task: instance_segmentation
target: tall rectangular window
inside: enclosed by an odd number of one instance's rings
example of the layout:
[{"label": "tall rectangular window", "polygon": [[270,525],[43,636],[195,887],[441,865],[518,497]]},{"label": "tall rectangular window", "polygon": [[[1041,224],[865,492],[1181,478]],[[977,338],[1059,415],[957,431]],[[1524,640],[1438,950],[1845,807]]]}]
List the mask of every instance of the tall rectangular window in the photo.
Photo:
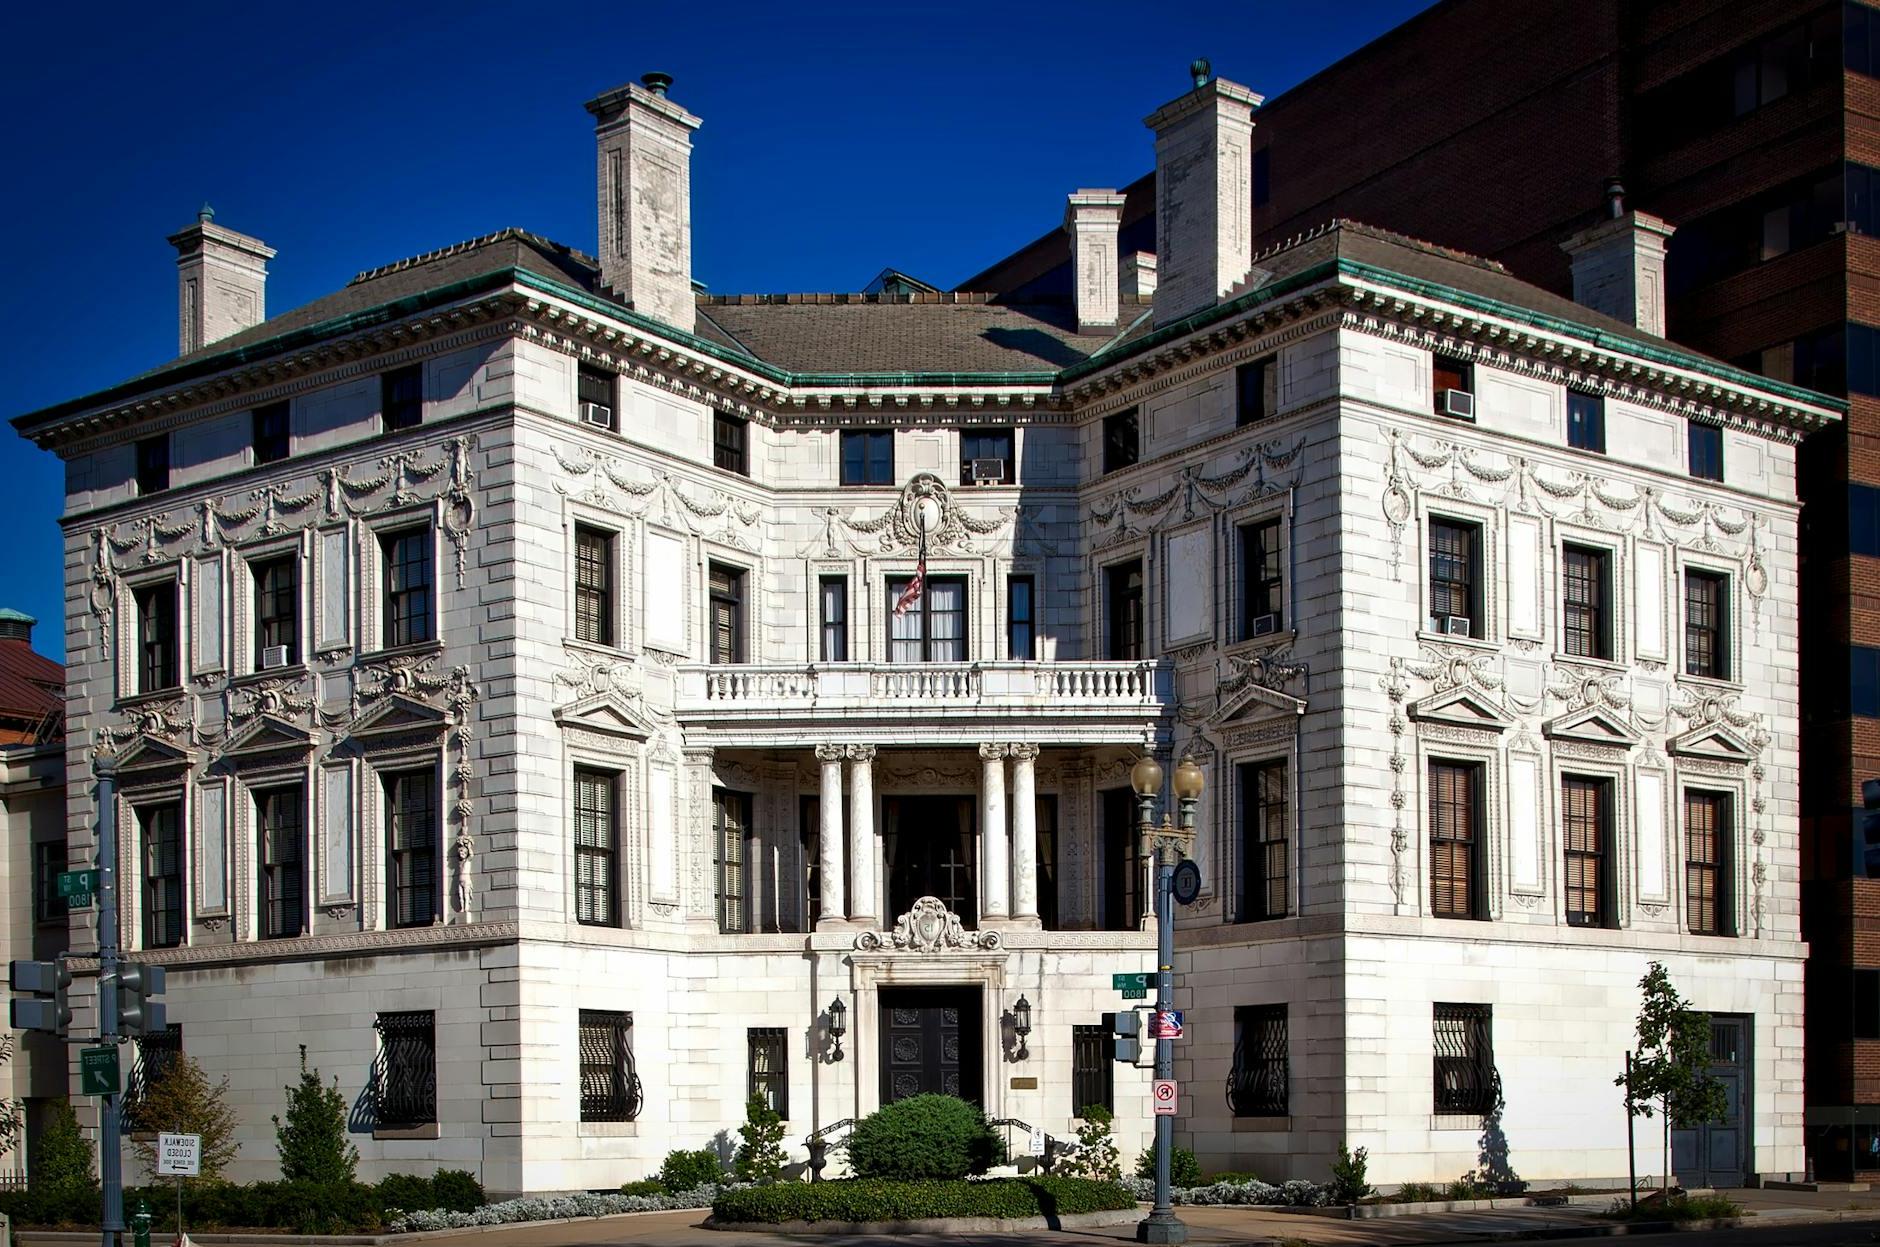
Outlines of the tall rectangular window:
[{"label": "tall rectangular window", "polygon": [[1234,1049],[1228,1084],[1228,1100],[1234,1117],[1283,1117],[1289,1115],[1289,1056],[1288,1007],[1284,1004],[1237,1006],[1234,1011]]},{"label": "tall rectangular window", "polygon": [[1285,917],[1289,911],[1289,829],[1288,768],[1284,759],[1239,765],[1241,893],[1238,921],[1252,921]]},{"label": "tall rectangular window", "polygon": [[907,591],[912,578],[892,577],[887,584],[889,659],[895,663],[965,662],[967,650],[966,581],[961,577],[929,577],[919,598],[904,613],[896,614],[893,607]]},{"label": "tall rectangular window", "polygon": [[1456,391],[1473,394],[1473,366],[1470,362],[1437,354],[1432,361],[1432,385],[1435,408],[1439,412],[1443,411],[1444,396],[1446,391]]},{"label": "tall rectangular window", "polygon": [[762,1027],[747,1029],[748,1074],[747,1095],[758,1097],[782,1119],[789,1120],[787,1031],[781,1027]]},{"label": "tall rectangular window", "polygon": [[962,431],[960,439],[961,469],[961,485],[969,485],[987,482],[1009,484],[1015,480],[1016,470],[1013,430],[1008,429],[971,429]]},{"label": "tall rectangular window", "polygon": [[1603,399],[1598,396],[1570,390],[1567,394],[1567,438],[1569,447],[1603,454],[1606,450]]},{"label": "tall rectangular window", "polygon": [[436,771],[429,767],[386,774],[383,778],[387,835],[387,888],[389,925],[395,928],[428,926],[439,916],[439,845],[440,831]]},{"label": "tall rectangular window", "polygon": [[1615,926],[1611,893],[1612,857],[1612,781],[1608,778],[1565,776],[1562,781],[1562,825],[1564,856],[1564,883],[1567,921],[1571,926]]},{"label": "tall rectangular window", "polygon": [[291,449],[289,416],[290,408],[286,400],[257,407],[252,414],[253,449],[257,464],[268,464],[288,458]]},{"label": "tall rectangular window", "polygon": [[437,1123],[437,1057],[435,1015],[430,1011],[378,1013],[374,1025],[379,1045],[372,1075],[375,1126],[381,1129],[408,1130]]},{"label": "tall rectangular window", "polygon": [[178,687],[178,592],[176,581],[167,581],[137,589],[133,597],[137,619],[137,692],[146,693]]},{"label": "tall rectangular window", "polygon": [[57,894],[57,879],[66,867],[66,847],[63,841],[35,841],[32,846],[34,874],[34,921],[41,924],[65,923],[69,912],[68,902]]},{"label": "tall rectangular window", "polygon": [[715,467],[741,475],[749,475],[747,454],[748,423],[740,418],[721,412],[713,412],[713,461]]},{"label": "tall rectangular window", "polygon": [[1115,661],[1133,661],[1145,658],[1145,597],[1143,563],[1138,559],[1104,568],[1106,628],[1106,658]]},{"label": "tall rectangular window", "polygon": [[616,413],[616,374],[591,364],[579,364],[577,372],[577,390],[580,418],[587,425],[617,432],[619,423]]},{"label": "tall rectangular window", "polygon": [[1689,470],[1691,477],[1719,482],[1724,479],[1722,430],[1719,426],[1688,422]]},{"label": "tall rectangular window", "polygon": [[1438,917],[1480,919],[1487,917],[1483,883],[1481,819],[1482,801],[1482,764],[1432,760],[1429,767],[1429,827],[1431,858],[1431,912]]},{"label": "tall rectangular window", "polygon": [[1461,1114],[1481,1117],[1493,1111],[1497,1091],[1492,1046],[1492,1013],[1489,1005],[1438,1003],[1433,1006],[1434,1092],[1434,1112],[1438,1114]]},{"label": "tall rectangular window", "polygon": [[1282,549],[1279,518],[1275,517],[1239,527],[1238,531],[1241,593],[1240,638],[1244,640],[1277,632],[1284,623]]},{"label": "tall rectangular window", "polygon": [[304,875],[302,846],[304,834],[304,791],[297,785],[262,790],[254,794],[258,827],[259,879],[262,937],[268,939],[297,937],[304,931],[303,909]]},{"label": "tall rectangular window", "polygon": [[1105,417],[1102,423],[1102,464],[1104,474],[1136,464],[1140,458],[1140,438],[1138,408],[1132,407]]},{"label": "tall rectangular window", "polygon": [[1684,613],[1685,621],[1685,668],[1688,675],[1726,680],[1730,678],[1728,578],[1722,574],[1688,570],[1685,575]]},{"label": "tall rectangular window", "polygon": [[1007,610],[1008,658],[1013,661],[1031,661],[1036,659],[1036,580],[1030,575],[1013,575],[1008,580]]},{"label": "tall rectangular window", "polygon": [[1113,1112],[1114,1096],[1114,1061],[1112,1051],[1113,1013],[1101,1025],[1073,1025],[1072,1031],[1072,1115],[1082,1116],[1085,1110],[1094,1105]]},{"label": "tall rectangular window", "polygon": [[614,613],[614,538],[612,534],[578,524],[575,529],[575,631],[577,640],[607,646],[615,644]]},{"label": "tall rectangular window", "polygon": [[819,581],[820,638],[819,659],[825,662],[848,662],[849,655],[848,579],[841,576],[823,576]]},{"label": "tall rectangular window", "polygon": [[1134,794],[1128,787],[1102,791],[1103,844],[1101,910],[1100,915],[1102,930],[1135,930],[1142,916],[1142,888],[1144,872],[1141,861]]},{"label": "tall rectangular window", "polygon": [[1612,658],[1611,582],[1608,551],[1568,544],[1563,549],[1562,567],[1563,629],[1563,650],[1567,655],[1608,660]]},{"label": "tall rectangular window", "polygon": [[138,812],[143,842],[144,880],[144,947],[149,948],[175,947],[182,943],[184,927],[184,868],[180,804],[170,802],[141,807]]},{"label": "tall rectangular window", "polygon": [[1481,584],[1481,531],[1478,525],[1448,519],[1432,518],[1429,524],[1429,595],[1432,632],[1481,638],[1485,635],[1484,621],[1480,618]]},{"label": "tall rectangular window", "polygon": [[804,920],[803,931],[812,931],[821,915],[820,818],[820,798],[814,795],[802,795],[799,800],[799,850],[803,873]]},{"label": "tall rectangular window", "polygon": [[841,467],[840,481],[843,486],[884,486],[894,484],[894,433],[892,429],[843,430],[840,435]]},{"label": "tall rectangular window", "polygon": [[1853,1007],[1852,1036],[1857,1039],[1880,1039],[1880,970],[1855,968],[1852,972],[1852,1003]]},{"label": "tall rectangular window", "polygon": [[1277,374],[1277,359],[1272,355],[1240,366],[1236,373],[1236,425],[1241,427],[1260,422],[1275,414],[1277,405],[1274,401],[1273,387]]},{"label": "tall rectangular window", "polygon": [[137,440],[135,447],[135,475],[139,496],[148,496],[170,489],[171,455],[170,435],[165,433]]},{"label": "tall rectangular window", "polygon": [[1731,852],[1733,846],[1732,803],[1728,793],[1687,790],[1684,796],[1686,859],[1687,926],[1692,934],[1734,936]]},{"label": "tall rectangular window", "polygon": [[291,665],[299,661],[299,561],[296,555],[288,555],[252,565],[255,595],[255,668],[259,670],[280,665]]},{"label": "tall rectangular window", "polygon": [[716,664],[735,664],[747,661],[745,635],[745,574],[743,570],[712,562],[708,567],[709,616],[710,623],[709,662]]},{"label": "tall rectangular window", "polygon": [[1850,553],[1870,557],[1880,557],[1880,487],[1850,482],[1848,486],[1848,540]]},{"label": "tall rectangular window", "polygon": [[643,1088],[636,1071],[632,1042],[632,1014],[582,1009],[578,1015],[579,1036],[580,1120],[590,1122],[623,1122],[636,1120],[643,1103]]},{"label": "tall rectangular window", "polygon": [[429,527],[418,527],[384,534],[380,539],[383,568],[383,647],[392,648],[429,642],[434,638],[433,600],[434,581],[431,533]]},{"label": "tall rectangular window", "polygon": [[387,433],[416,428],[422,422],[422,365],[415,364],[381,373],[381,408],[382,430]]},{"label": "tall rectangular window", "polygon": [[1037,889],[1038,914],[1042,928],[1048,931],[1059,930],[1058,851],[1058,801],[1056,795],[1040,795],[1036,798],[1035,815]]},{"label": "tall rectangular window", "polygon": [[1880,718],[1880,649],[1866,646],[1848,645],[1849,693],[1847,708],[1854,717]]},{"label": "tall rectangular window", "polygon": [[718,926],[721,933],[742,933],[751,929],[746,906],[747,893],[745,839],[750,822],[751,794],[713,788],[714,847],[717,879],[716,896]]},{"label": "tall rectangular window", "polygon": [[610,772],[578,767],[574,773],[575,879],[576,918],[581,925],[618,926],[618,830],[615,798],[617,777]]}]

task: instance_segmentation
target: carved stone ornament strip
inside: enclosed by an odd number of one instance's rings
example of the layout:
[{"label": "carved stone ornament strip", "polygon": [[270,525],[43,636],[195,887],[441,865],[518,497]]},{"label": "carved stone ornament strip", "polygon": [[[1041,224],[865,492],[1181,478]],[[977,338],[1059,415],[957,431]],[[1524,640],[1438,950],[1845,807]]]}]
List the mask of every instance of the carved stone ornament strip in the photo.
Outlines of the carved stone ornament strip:
[{"label": "carved stone ornament strip", "polygon": [[865,952],[910,952],[920,954],[933,954],[953,951],[974,952],[997,952],[1003,944],[997,931],[965,931],[959,916],[948,909],[937,897],[923,896],[905,913],[900,916],[889,931],[864,931],[855,936],[854,949]]}]

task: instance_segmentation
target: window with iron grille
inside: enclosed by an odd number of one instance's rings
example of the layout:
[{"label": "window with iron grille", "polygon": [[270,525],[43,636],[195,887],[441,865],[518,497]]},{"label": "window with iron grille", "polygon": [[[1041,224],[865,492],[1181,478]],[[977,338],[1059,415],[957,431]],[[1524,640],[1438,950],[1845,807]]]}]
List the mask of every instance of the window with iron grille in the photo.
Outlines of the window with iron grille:
[{"label": "window with iron grille", "polygon": [[575,527],[575,631],[577,640],[603,645],[614,645],[614,539],[612,534],[582,524]]},{"label": "window with iron grille", "polygon": [[840,483],[845,486],[869,486],[890,485],[894,484],[894,433],[892,429],[859,429],[842,431],[840,435]]},{"label": "window with iron grille", "polygon": [[761,1097],[766,1105],[785,1120],[789,1119],[786,1030],[779,1027],[749,1028],[747,1035],[749,1074],[748,1094]]},{"label": "window with iron grille", "polygon": [[287,458],[291,450],[289,415],[289,402],[281,401],[256,408],[252,414],[253,447],[257,464],[267,464]]},{"label": "window with iron grille", "polygon": [[1434,1113],[1485,1116],[1494,1110],[1498,1090],[1492,1050],[1492,1011],[1489,1005],[1440,1003],[1433,1005],[1434,1088]]},{"label": "window with iron grille", "polygon": [[431,924],[439,914],[439,820],[436,771],[429,767],[386,774],[384,780],[387,839],[387,893],[390,900],[389,924],[394,927],[417,927]]},{"label": "window with iron grille", "polygon": [[1112,1035],[1114,1027],[1114,1014],[1106,1014],[1101,1025],[1074,1025],[1072,1039],[1073,1057],[1072,1114],[1081,1117],[1086,1108],[1095,1105],[1114,1112]]},{"label": "window with iron grille", "polygon": [[1456,629],[1453,634],[1481,638],[1485,632],[1478,608],[1481,575],[1480,552],[1480,529],[1478,525],[1443,519],[1432,519],[1429,526],[1429,598],[1432,630],[1451,635],[1450,620],[1464,620],[1466,626]]},{"label": "window with iron grille", "polygon": [[1687,925],[1691,933],[1705,935],[1733,935],[1733,901],[1730,895],[1730,857],[1733,840],[1731,799],[1728,793],[1687,790],[1684,797],[1687,891]]},{"label": "window with iron grille", "polygon": [[383,431],[390,433],[416,427],[422,422],[422,365],[412,365],[381,373],[381,406]]},{"label": "window with iron grille", "polygon": [[297,556],[289,555],[255,564],[252,569],[255,591],[255,647],[254,664],[257,670],[264,668],[264,657],[267,649],[279,647],[285,650],[285,663],[298,663],[299,562]]},{"label": "window with iron grille", "polygon": [[1612,658],[1611,600],[1609,555],[1607,551],[1572,545],[1563,548],[1563,649],[1568,655],[1608,660]]},{"label": "window with iron grille", "polygon": [[1036,656],[1036,582],[1032,575],[1013,575],[1008,580],[1007,609],[1008,659],[1015,661],[1033,661]]},{"label": "window with iron grille", "polygon": [[434,1015],[431,1011],[379,1013],[375,1021],[378,1051],[373,1072],[373,1085],[376,1127],[387,1129],[408,1129],[437,1122],[436,1040]]},{"label": "window with iron grille", "polygon": [[1570,926],[1613,926],[1614,908],[1612,902],[1612,781],[1607,778],[1568,775],[1562,778],[1562,827],[1564,854],[1566,917]]},{"label": "window with iron grille", "polygon": [[1567,397],[1568,443],[1570,447],[1599,453],[1605,453],[1605,426],[1602,399],[1598,396],[1569,390]]},{"label": "window with iron grille", "polygon": [[146,496],[167,490],[170,486],[171,457],[170,436],[166,433],[136,441],[136,466],[135,473],[139,496]]},{"label": "window with iron grille", "polygon": [[713,793],[714,839],[717,862],[717,910],[719,930],[726,933],[741,933],[750,929],[746,908],[745,837],[748,828],[751,799],[750,794],[715,788]]},{"label": "window with iron grille", "polygon": [[710,619],[709,660],[715,664],[732,664],[746,661],[745,636],[745,573],[741,570],[712,562],[708,568]]},{"label": "window with iron grille", "polygon": [[1481,818],[1482,800],[1482,764],[1432,760],[1429,767],[1429,830],[1431,845],[1431,913],[1440,917],[1479,919],[1487,917],[1483,886]]},{"label": "window with iron grille", "polygon": [[303,856],[302,852],[304,795],[299,785],[262,790],[255,794],[259,847],[259,887],[263,938],[289,938],[302,934]]},{"label": "window with iron grille", "polygon": [[642,1106],[642,1086],[636,1072],[632,1044],[632,1017],[631,1013],[579,1010],[580,1120],[592,1122],[625,1122],[636,1120]]},{"label": "window with iron grille", "polygon": [[578,366],[577,394],[581,409],[578,414],[585,423],[612,431],[618,428],[616,413],[616,374],[592,365],[582,364]]},{"label": "window with iron grille", "polygon": [[146,693],[178,686],[177,636],[178,620],[176,581],[168,581],[139,588],[134,595],[137,623],[138,693]]},{"label": "window with iron grille", "polygon": [[67,902],[57,894],[57,879],[66,866],[66,845],[61,841],[35,841],[32,846],[34,867],[34,916],[37,923],[63,923],[70,911]]},{"label": "window with iron grille", "polygon": [[141,807],[138,812],[143,838],[144,864],[144,947],[149,948],[172,947],[182,944],[184,913],[183,886],[183,853],[179,804],[172,802]]},{"label": "window with iron grille", "polygon": [[156,1133],[165,1123],[140,1121],[140,1115],[150,1088],[160,1082],[183,1051],[183,1032],[181,1024],[169,1024],[162,1031],[137,1037],[134,1041],[133,1060],[125,1079],[125,1087],[121,1104],[121,1118],[125,1131],[134,1134]]},{"label": "window with iron grille", "polygon": [[1289,1060],[1288,1007],[1284,1004],[1237,1006],[1234,1011],[1235,1045],[1227,1087],[1228,1102],[1234,1117],[1280,1117],[1289,1115]]},{"label": "window with iron grille", "polygon": [[1251,921],[1285,917],[1289,910],[1289,878],[1288,865],[1289,831],[1288,768],[1284,759],[1240,765],[1241,837],[1242,888],[1239,921]]},{"label": "window with iron grille", "polygon": [[1284,618],[1282,591],[1283,580],[1280,520],[1276,517],[1253,524],[1245,525],[1238,530],[1239,540],[1241,592],[1240,638],[1244,640],[1278,630]]},{"label": "window with iron grille", "polygon": [[1132,407],[1104,418],[1102,425],[1102,466],[1105,474],[1136,464],[1140,457],[1140,441],[1138,408]]},{"label": "window with iron grille", "polygon": [[1107,658],[1111,660],[1133,661],[1143,658],[1146,639],[1144,575],[1142,561],[1138,559],[1104,568]]},{"label": "window with iron grille", "polygon": [[574,773],[574,805],[577,919],[580,924],[611,926],[618,923],[617,892],[618,834],[615,799],[617,776],[610,772],[578,767]]},{"label": "window with iron grille", "polygon": [[722,412],[715,412],[713,424],[713,454],[715,467],[741,475],[748,475],[747,457],[748,425],[746,421]]},{"label": "window with iron grille", "polygon": [[1687,571],[1685,577],[1685,666],[1688,675],[1720,679],[1730,679],[1728,636],[1728,577],[1717,573]]},{"label": "window with iron grille", "polygon": [[846,662],[849,658],[848,629],[848,579],[840,576],[824,576],[819,582],[820,622],[820,660],[827,662]]},{"label": "window with iron grille", "polygon": [[1277,359],[1272,355],[1240,366],[1236,373],[1237,426],[1244,426],[1260,422],[1274,414],[1277,405],[1274,401],[1273,387],[1277,377]]},{"label": "window with iron grille", "polygon": [[385,534],[381,538],[383,565],[383,646],[389,648],[429,642],[434,636],[432,599],[433,589],[432,537],[428,527],[419,527]]}]

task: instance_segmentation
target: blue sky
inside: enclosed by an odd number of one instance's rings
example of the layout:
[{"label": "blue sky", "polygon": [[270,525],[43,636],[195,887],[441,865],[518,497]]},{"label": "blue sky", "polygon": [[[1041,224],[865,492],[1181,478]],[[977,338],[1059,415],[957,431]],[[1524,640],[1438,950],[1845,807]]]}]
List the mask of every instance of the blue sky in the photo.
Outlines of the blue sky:
[{"label": "blue sky", "polygon": [[[1207,55],[1219,74],[1272,96],[1427,6],[1427,0],[1256,0],[1202,7],[1082,0],[1072,5],[726,3],[526,5],[467,3],[19,6],[0,28],[0,102],[12,119],[11,192],[0,201],[10,294],[2,308],[7,417],[105,387],[175,355],[175,255],[164,242],[207,199],[220,222],[275,246],[267,302],[278,313],[339,287],[357,271],[515,224],[591,252],[595,237],[592,136],[584,100],[654,68],[674,75],[673,98],[703,118],[693,160],[695,275],[714,291],[856,290],[888,264],[945,287],[1057,225],[1069,189],[1126,184],[1153,165],[1151,138],[1140,119],[1185,88],[1190,60]],[[38,647],[62,657],[59,461],[0,429],[0,474],[15,523],[0,553],[0,603],[39,616]]]}]

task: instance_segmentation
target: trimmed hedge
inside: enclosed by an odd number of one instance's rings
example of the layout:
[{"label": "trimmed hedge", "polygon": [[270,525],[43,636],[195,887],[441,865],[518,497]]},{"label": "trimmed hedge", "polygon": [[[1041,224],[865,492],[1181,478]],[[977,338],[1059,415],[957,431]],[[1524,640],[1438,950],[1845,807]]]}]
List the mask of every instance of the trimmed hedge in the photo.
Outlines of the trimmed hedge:
[{"label": "trimmed hedge", "polygon": [[1049,1214],[1061,1215],[1133,1209],[1136,1198],[1120,1184],[1059,1177],[1037,1177],[963,1181],[899,1181],[861,1178],[827,1181],[814,1184],[790,1182],[727,1191],[712,1202],[712,1218],[723,1223],[846,1222],[899,1221],[946,1217],[1022,1218]]},{"label": "trimmed hedge", "polygon": [[856,1177],[889,1180],[955,1180],[983,1172],[1005,1159],[1004,1140],[989,1128],[980,1107],[957,1097],[924,1093],[885,1105],[855,1125],[848,1141],[849,1167]]},{"label": "trimmed hedge", "polygon": [[[468,1171],[446,1171],[430,1176],[394,1174],[377,1183],[258,1182],[246,1185],[216,1181],[189,1181],[183,1189],[184,1219],[191,1229],[281,1230],[305,1234],[375,1232],[399,1213],[442,1209],[470,1214],[485,1204],[482,1188]],[[98,1189],[52,1189],[0,1193],[0,1209],[18,1224],[45,1227],[98,1225],[101,1213]],[[124,1190],[124,1206],[128,1216],[141,1200],[149,1205],[157,1233],[175,1231],[176,1193],[172,1184]]]}]

